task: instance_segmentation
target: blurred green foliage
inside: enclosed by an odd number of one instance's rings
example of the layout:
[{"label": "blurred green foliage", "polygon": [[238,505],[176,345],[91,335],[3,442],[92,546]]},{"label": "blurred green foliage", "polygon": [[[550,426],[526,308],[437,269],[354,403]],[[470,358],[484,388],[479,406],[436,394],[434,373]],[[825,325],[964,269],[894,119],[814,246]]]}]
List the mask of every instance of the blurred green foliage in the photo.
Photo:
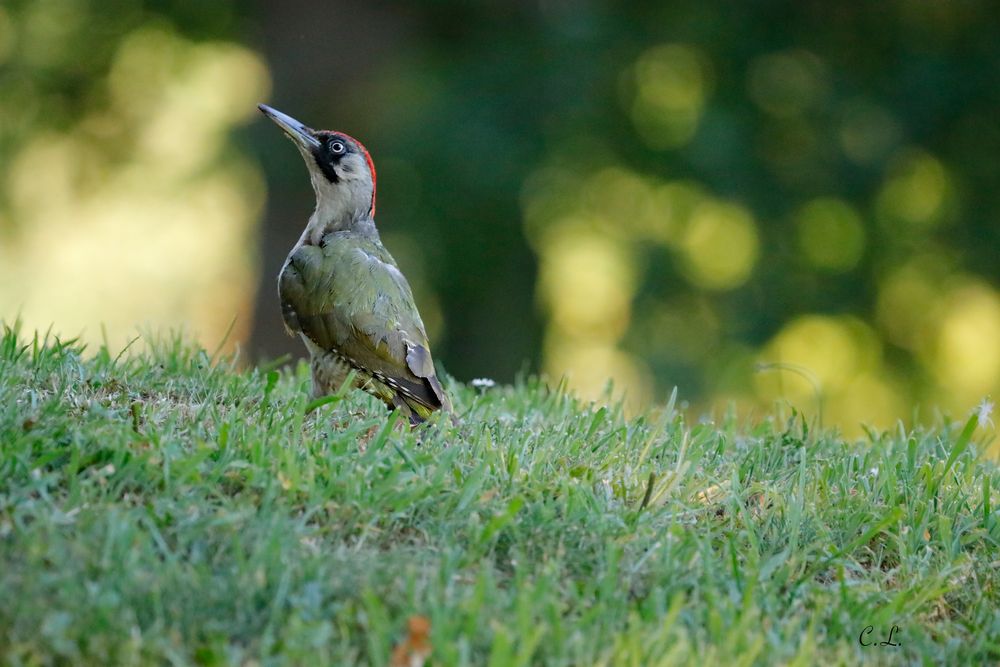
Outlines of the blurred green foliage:
[{"label": "blurred green foliage", "polygon": [[[167,23],[191,41],[224,39],[259,44],[276,80],[272,104],[310,123],[350,131],[368,144],[380,169],[379,224],[413,283],[440,358],[458,378],[486,375],[507,381],[525,362],[554,376],[566,373],[583,393],[596,396],[610,377],[638,403],[661,398],[670,386],[702,405],[731,400],[748,407],[782,398],[810,405],[817,389],[831,417],[887,423],[922,403],[963,410],[984,394],[1000,391],[1000,160],[1000,6],[988,1],[860,3],[778,2],[712,4],[694,1],[615,3],[598,1],[365,3],[298,0],[281,7],[229,3],[44,1],[6,4],[0,14],[0,156],[8,161],[29,138],[48,127],[67,127],[83,105],[94,104],[118,42],[140,25]],[[239,139],[255,146],[273,191],[263,230],[265,259],[252,348],[272,355],[290,348],[260,331],[277,319],[270,268],[283,257],[308,213],[308,183],[295,155],[270,128],[256,128]]]}]

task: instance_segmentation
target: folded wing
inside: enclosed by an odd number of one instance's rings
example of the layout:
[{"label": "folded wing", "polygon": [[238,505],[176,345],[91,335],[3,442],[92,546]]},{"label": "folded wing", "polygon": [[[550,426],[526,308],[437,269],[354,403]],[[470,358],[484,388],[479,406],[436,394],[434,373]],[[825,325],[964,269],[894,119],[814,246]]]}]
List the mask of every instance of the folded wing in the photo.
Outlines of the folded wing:
[{"label": "folded wing", "polygon": [[381,244],[351,232],[336,232],[326,235],[320,245],[302,245],[291,254],[279,277],[279,293],[284,321],[289,330],[304,335],[320,348],[344,358],[363,376],[367,375],[398,393],[391,403],[401,400],[420,415],[442,408],[450,410],[449,401],[435,373],[424,327],[416,308],[409,285]]}]

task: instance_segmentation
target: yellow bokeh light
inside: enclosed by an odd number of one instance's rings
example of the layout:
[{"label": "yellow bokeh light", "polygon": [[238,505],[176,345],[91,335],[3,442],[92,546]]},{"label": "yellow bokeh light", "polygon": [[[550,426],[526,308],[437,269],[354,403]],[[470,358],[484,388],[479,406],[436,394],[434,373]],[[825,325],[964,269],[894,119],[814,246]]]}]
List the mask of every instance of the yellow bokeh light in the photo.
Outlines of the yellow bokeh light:
[{"label": "yellow bokeh light", "polygon": [[950,179],[942,163],[930,154],[922,151],[911,150],[896,158],[885,183],[877,197],[876,208],[880,218],[888,222],[899,222],[912,227],[928,227],[940,221],[945,213],[951,192]]},{"label": "yellow bokeh light", "polygon": [[879,286],[876,313],[877,322],[890,341],[899,346],[913,350],[926,346],[933,326],[938,319],[937,310],[942,297],[943,285],[951,270],[938,255],[925,255],[916,258],[889,274]]},{"label": "yellow bokeh light", "polygon": [[168,178],[188,173],[199,166],[197,161],[209,159],[217,154],[224,137],[224,130],[245,117],[266,90],[267,75],[265,67],[255,54],[237,45],[222,43],[191,44],[179,36],[160,29],[145,28],[134,33],[124,40],[109,77],[110,90],[118,112],[140,125],[137,149],[145,154],[147,167],[157,169],[157,178]]},{"label": "yellow bokeh light", "polygon": [[[819,383],[818,389],[825,392],[843,387],[857,374],[877,361],[879,353],[877,338],[865,324],[853,318],[816,315],[808,315],[797,318],[786,324],[761,352],[760,361],[765,364],[784,364],[802,369]],[[772,398],[782,383],[787,384],[791,376],[782,376],[778,372],[760,374],[757,379],[758,390]],[[815,388],[799,383],[796,392],[798,398],[807,395],[805,388],[811,393]]]},{"label": "yellow bokeh light", "polygon": [[656,227],[669,224],[670,220],[654,211],[653,189],[650,183],[634,172],[622,167],[610,167],[598,171],[581,190],[583,210],[607,221],[606,232],[631,238],[638,231],[657,233],[665,233]]},{"label": "yellow bokeh light", "polygon": [[695,207],[707,197],[697,184],[685,182],[666,182],[646,177],[623,167],[616,166],[600,170],[586,181],[582,188],[578,210],[598,225],[602,231],[625,241],[650,240],[666,245],[677,243]]},{"label": "yellow bokeh light", "polygon": [[750,98],[764,111],[777,117],[788,117],[798,115],[824,98],[828,89],[823,62],[812,53],[800,49],[761,56],[752,61],[749,68],[747,84]]},{"label": "yellow bokeh light", "polygon": [[860,259],[865,247],[865,231],[860,217],[852,207],[842,200],[834,198],[818,198],[809,202],[800,209],[796,216],[799,246],[807,260],[816,267],[832,271],[846,271],[852,269]]},{"label": "yellow bokeh light", "polygon": [[178,76],[191,50],[192,45],[175,32],[163,28],[146,27],[135,31],[125,37],[119,46],[108,77],[108,86],[115,111],[126,118],[142,120],[154,112],[163,96],[162,90]]},{"label": "yellow bokeh light", "polygon": [[669,44],[655,47],[647,51],[638,59],[633,69],[635,92],[631,110],[632,120],[640,137],[652,148],[661,149],[673,148],[684,144],[690,140],[697,129],[711,86],[711,79],[707,56],[693,46]]},{"label": "yellow bokeh light", "polygon": [[754,267],[759,251],[758,233],[752,217],[747,210],[734,204],[706,201],[699,205],[692,213],[681,243],[683,269],[685,274],[693,284],[709,289],[720,290],[731,289],[742,285],[749,277]]},{"label": "yellow bokeh light", "polygon": [[585,223],[567,221],[550,230],[540,260],[539,293],[557,327],[572,335],[585,336],[608,341],[617,340],[624,333],[630,320],[631,302],[637,278],[632,257],[624,246],[607,237],[590,231]]},{"label": "yellow bokeh light", "polygon": [[789,322],[765,347],[759,356],[761,367],[754,377],[754,384],[762,409],[766,409],[776,401],[786,401],[807,414],[818,414],[821,408],[825,423],[837,425],[846,435],[860,435],[862,422],[882,428],[888,427],[901,416],[904,404],[902,394],[883,367],[880,343],[876,334],[863,321],[847,316],[806,315]]},{"label": "yellow bokeh light", "polygon": [[848,437],[862,436],[862,423],[881,429],[890,428],[895,422],[908,414],[906,403],[894,383],[886,379],[884,373],[864,372],[852,378],[850,382],[840,390],[833,392],[825,398],[824,409],[825,424],[834,425]]},{"label": "yellow bokeh light", "polygon": [[246,334],[255,282],[251,239],[263,202],[264,182],[256,167],[243,160],[223,158],[223,139],[230,128],[254,114],[253,102],[267,93],[268,80],[265,66],[255,54],[241,47],[223,43],[195,44],[165,30],[140,30],[125,39],[111,70],[111,106],[92,109],[66,133],[41,136],[22,148],[11,162],[4,184],[18,232],[0,262],[0,317],[11,318],[20,313],[27,329],[46,329],[55,322],[57,334],[82,335],[85,342],[100,342],[105,324],[111,345],[123,345],[139,326],[188,329],[207,345],[217,345],[235,317],[237,321],[230,347]]},{"label": "yellow bokeh light", "polygon": [[694,211],[708,198],[702,187],[692,182],[676,181],[657,186],[653,192],[653,212],[660,223],[649,225],[650,238],[666,244],[676,244],[682,240],[682,232],[687,226]]},{"label": "yellow bokeh light", "polygon": [[951,394],[957,405],[968,405],[976,402],[983,396],[1000,388],[1000,295],[988,285],[977,282],[970,282],[952,290],[948,295],[940,315],[940,324],[933,355],[930,361],[938,379]]},{"label": "yellow bokeh light", "polygon": [[595,401],[603,399],[610,382],[613,390],[612,399],[624,398],[626,407],[633,412],[646,408],[650,400],[652,383],[650,373],[642,361],[610,344],[564,337],[559,335],[548,335],[545,344],[545,371],[551,381],[566,378],[569,386],[584,399]]},{"label": "yellow bokeh light", "polygon": [[42,134],[26,145],[14,158],[6,173],[6,190],[15,216],[33,226],[66,210],[76,198],[82,174],[81,166],[92,160],[93,150],[85,146],[78,138],[66,135]]}]

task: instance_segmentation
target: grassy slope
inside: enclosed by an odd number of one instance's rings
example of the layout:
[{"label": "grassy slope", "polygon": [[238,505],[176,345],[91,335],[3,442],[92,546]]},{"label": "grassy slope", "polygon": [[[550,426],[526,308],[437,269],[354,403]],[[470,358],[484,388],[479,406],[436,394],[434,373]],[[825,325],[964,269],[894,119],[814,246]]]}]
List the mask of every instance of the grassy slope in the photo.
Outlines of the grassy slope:
[{"label": "grassy slope", "polygon": [[[891,432],[856,445],[806,428],[799,422],[691,424],[671,409],[628,421],[615,409],[594,409],[532,381],[483,393],[453,386],[465,432],[443,427],[421,435],[385,428],[385,412],[358,393],[307,414],[307,373],[238,372],[177,341],[116,361],[103,350],[86,359],[75,345],[18,343],[8,332],[0,348],[0,662],[99,664],[192,663],[387,664],[411,614],[430,618],[433,664],[833,664],[859,661],[960,663],[1000,658],[1000,595],[997,588],[997,468],[974,455],[972,423],[925,432]],[[857,635],[869,624],[881,640],[894,623],[902,647],[860,648]],[[373,426],[378,430],[362,454],[357,443]]]}]

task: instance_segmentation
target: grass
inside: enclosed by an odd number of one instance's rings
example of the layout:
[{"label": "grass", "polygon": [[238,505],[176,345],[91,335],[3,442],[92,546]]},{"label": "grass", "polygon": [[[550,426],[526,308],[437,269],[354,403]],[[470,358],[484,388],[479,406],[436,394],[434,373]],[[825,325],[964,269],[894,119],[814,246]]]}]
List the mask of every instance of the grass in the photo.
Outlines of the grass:
[{"label": "grass", "polygon": [[[77,664],[393,664],[393,650],[422,642],[406,625],[413,619],[430,621],[431,665],[900,664],[970,664],[1000,660],[998,467],[978,455],[975,420],[921,430],[874,433],[864,442],[846,442],[831,431],[816,431],[799,417],[693,423],[671,405],[629,420],[618,407],[594,407],[532,379],[481,392],[453,382],[450,387],[463,423],[412,432],[394,427],[378,404],[356,391],[320,406],[309,402],[307,370],[240,369],[175,339],[149,343],[149,351],[118,355],[56,340],[20,337],[7,328],[0,348],[0,662],[12,665]],[[859,635],[869,625],[866,643],[884,641],[895,624],[894,646],[859,646]]]}]

